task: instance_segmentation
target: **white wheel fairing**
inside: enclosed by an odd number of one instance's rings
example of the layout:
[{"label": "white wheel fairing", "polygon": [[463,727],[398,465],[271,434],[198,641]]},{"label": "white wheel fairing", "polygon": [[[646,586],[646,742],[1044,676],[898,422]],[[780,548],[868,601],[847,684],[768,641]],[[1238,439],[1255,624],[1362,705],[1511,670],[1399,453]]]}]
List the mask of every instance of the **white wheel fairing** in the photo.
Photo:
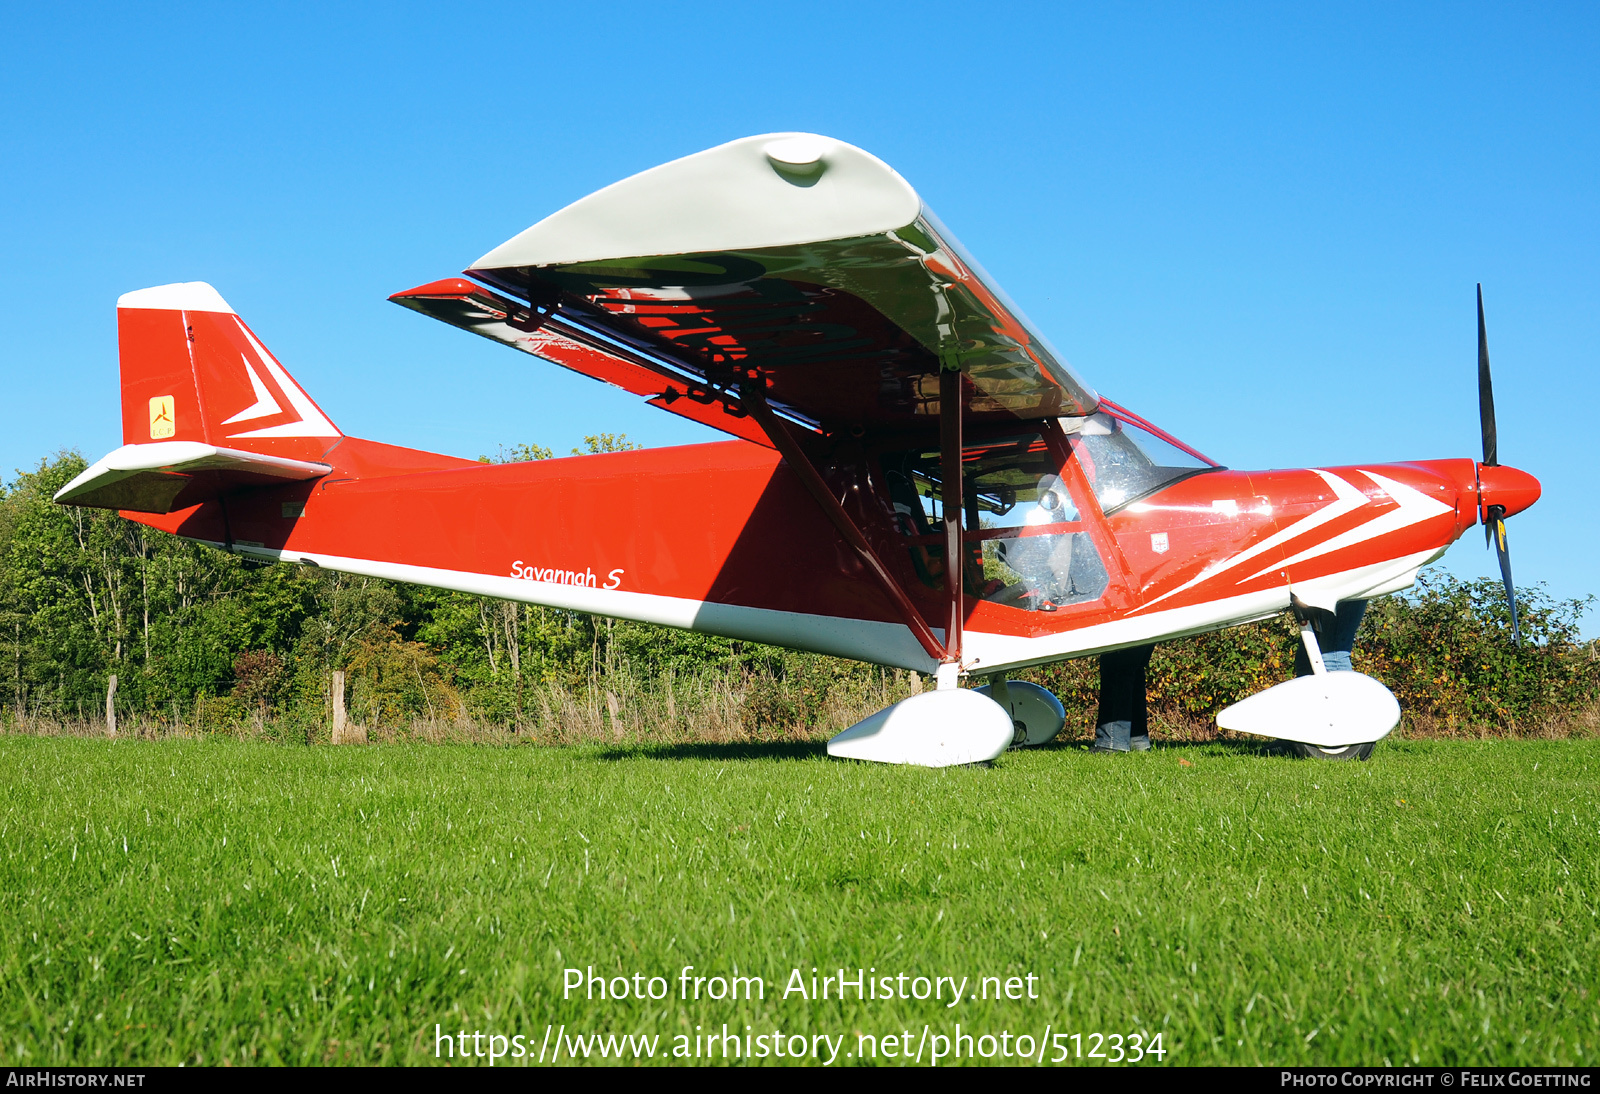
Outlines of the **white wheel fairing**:
[{"label": "white wheel fairing", "polygon": [[1219,728],[1307,744],[1328,750],[1376,741],[1387,735],[1399,722],[1400,706],[1392,693],[1380,681],[1359,672],[1333,672],[1293,679],[1253,695],[1221,711],[1216,718]]},{"label": "white wheel fairing", "polygon": [[938,768],[993,760],[1011,745],[1014,734],[1011,715],[991,699],[973,690],[958,689],[923,693],[902,701],[865,719],[829,740],[827,751],[832,757]]}]

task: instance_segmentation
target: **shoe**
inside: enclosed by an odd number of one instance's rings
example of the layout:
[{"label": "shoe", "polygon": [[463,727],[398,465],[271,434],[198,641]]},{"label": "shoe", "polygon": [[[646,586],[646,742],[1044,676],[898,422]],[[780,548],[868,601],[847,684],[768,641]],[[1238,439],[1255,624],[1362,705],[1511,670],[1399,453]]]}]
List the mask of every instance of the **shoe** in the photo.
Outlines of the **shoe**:
[{"label": "shoe", "polygon": [[1144,735],[1134,736],[1130,737],[1129,745],[1130,751],[1149,751],[1151,747],[1150,737],[1146,734]]}]

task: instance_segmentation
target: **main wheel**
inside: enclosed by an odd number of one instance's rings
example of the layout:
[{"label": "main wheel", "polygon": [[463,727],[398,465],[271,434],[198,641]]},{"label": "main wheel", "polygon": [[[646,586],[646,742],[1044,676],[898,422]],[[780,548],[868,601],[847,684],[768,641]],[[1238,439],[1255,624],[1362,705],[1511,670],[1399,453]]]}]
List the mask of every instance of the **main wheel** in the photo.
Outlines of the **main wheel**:
[{"label": "main wheel", "polygon": [[1332,748],[1327,748],[1302,742],[1290,741],[1281,741],[1292,754],[1305,758],[1338,761],[1348,760],[1365,761],[1371,756],[1376,742],[1367,742]]},{"label": "main wheel", "polygon": [[[1059,699],[1047,689],[1028,681],[1006,681],[1008,712],[1013,721],[1014,733],[1013,747],[1025,747],[1041,745],[1055,738],[1065,726],[1065,709]],[[993,699],[993,684],[987,684],[973,690]]]}]

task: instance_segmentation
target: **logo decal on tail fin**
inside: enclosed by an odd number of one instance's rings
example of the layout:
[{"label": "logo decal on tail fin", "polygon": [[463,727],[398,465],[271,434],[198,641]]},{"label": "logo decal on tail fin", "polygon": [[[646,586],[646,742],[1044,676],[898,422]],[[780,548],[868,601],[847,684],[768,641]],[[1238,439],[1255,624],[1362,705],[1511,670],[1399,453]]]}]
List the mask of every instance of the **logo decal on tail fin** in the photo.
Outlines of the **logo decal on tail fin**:
[{"label": "logo decal on tail fin", "polygon": [[152,397],[149,401],[150,429],[150,439],[157,440],[169,438],[175,435],[175,418],[174,397],[170,395]]}]

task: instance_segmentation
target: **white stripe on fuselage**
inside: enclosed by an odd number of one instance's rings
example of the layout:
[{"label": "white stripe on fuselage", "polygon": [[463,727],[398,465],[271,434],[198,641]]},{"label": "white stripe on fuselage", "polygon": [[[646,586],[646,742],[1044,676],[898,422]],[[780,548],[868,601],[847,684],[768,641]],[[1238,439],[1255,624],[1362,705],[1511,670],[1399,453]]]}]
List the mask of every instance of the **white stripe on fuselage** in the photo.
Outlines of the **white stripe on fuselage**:
[{"label": "white stripe on fuselage", "polygon": [[[1397,504],[1397,508],[1389,510],[1357,526],[1286,559],[1280,566],[1286,567],[1405,528],[1440,515],[1452,513],[1452,508],[1408,486],[1363,468],[1363,472],[1382,488]],[[1275,564],[1253,574],[1247,580],[1254,579],[1279,567]]]},{"label": "white stripe on fuselage", "polygon": [[[904,624],[716,603],[678,597],[490,575],[300,551],[293,552],[235,543],[234,552],[277,561],[311,563],[331,570],[672,627],[823,653],[931,674],[937,666]],[[226,551],[225,544],[201,540]]]},{"label": "white stripe on fuselage", "polygon": [[[904,624],[792,612],[645,593],[542,582],[418,566],[235,544],[235,552],[276,561],[311,563],[332,570],[673,627],[806,650],[926,673],[937,667]],[[1055,634],[1027,637],[969,630],[965,634],[965,671],[991,673],[1208,631],[1270,617],[1289,606],[1289,588],[1281,587],[1112,621]],[[1340,596],[1351,597],[1382,586],[1386,592],[1410,583],[1416,570],[1442,552],[1434,549],[1320,579],[1341,582]],[[201,540],[222,550],[225,544]]]},{"label": "white stripe on fuselage", "polygon": [[[967,630],[964,639],[971,672],[991,673],[1217,630],[1270,617],[1289,608],[1291,588],[1287,585],[1143,615],[1135,615],[1062,633],[1029,638]],[[1315,579],[1334,600],[1352,599],[1396,591],[1413,583],[1419,569],[1443,554],[1444,547],[1436,547]]]}]

